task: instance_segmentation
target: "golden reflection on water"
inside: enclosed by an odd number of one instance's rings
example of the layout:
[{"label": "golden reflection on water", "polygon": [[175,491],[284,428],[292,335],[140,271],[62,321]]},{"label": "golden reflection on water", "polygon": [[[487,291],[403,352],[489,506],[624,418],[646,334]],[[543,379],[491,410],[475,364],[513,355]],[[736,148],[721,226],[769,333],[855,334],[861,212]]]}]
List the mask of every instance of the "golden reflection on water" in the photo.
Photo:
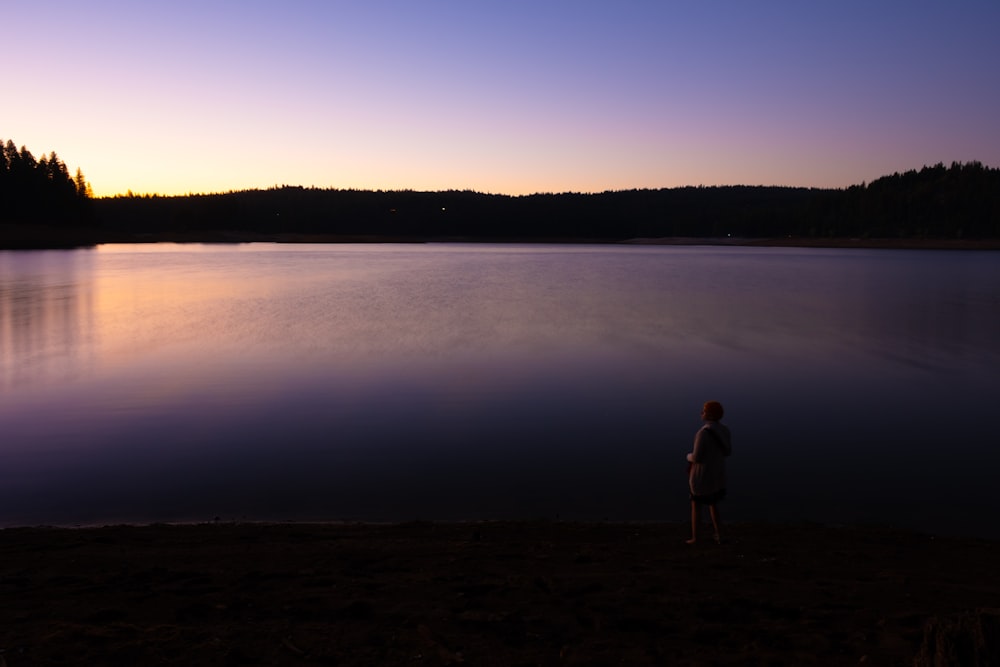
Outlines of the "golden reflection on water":
[{"label": "golden reflection on water", "polygon": [[214,299],[222,299],[232,287],[209,271],[156,271],[155,262],[146,261],[147,254],[164,252],[150,247],[131,262],[101,263],[97,250],[0,253],[0,390],[57,384],[119,367],[126,363],[139,364],[153,352],[161,356],[184,343],[213,333],[183,319]]},{"label": "golden reflection on water", "polygon": [[[852,261],[839,259],[838,272],[811,269],[824,255],[812,252],[808,262],[786,254],[750,253],[731,263],[724,254],[714,260],[677,252],[660,259],[656,251],[572,248],[412,248],[166,245],[110,245],[82,251],[0,253],[0,389],[51,384],[89,375],[124,372],[154,376],[158,367],[176,376],[200,372],[206,364],[312,364],[336,367],[471,355],[494,359],[507,353],[527,359],[568,353],[583,358],[622,354],[659,359],[662,364],[699,356],[834,358],[863,349],[925,365],[952,349],[939,339],[945,325],[911,326],[910,298],[937,294],[923,285],[912,286],[913,272],[889,273],[907,281],[884,289],[887,277],[853,271]],[[936,323],[962,323],[958,344],[993,354],[989,322],[979,324],[964,302],[935,295]],[[891,256],[862,264],[882,273]],[[897,317],[879,316],[883,310],[902,311]]]},{"label": "golden reflection on water", "polygon": [[72,254],[45,252],[0,253],[0,381],[0,389],[64,379],[89,372],[94,362],[93,347],[96,325],[94,289],[86,276],[91,267],[87,253]]}]

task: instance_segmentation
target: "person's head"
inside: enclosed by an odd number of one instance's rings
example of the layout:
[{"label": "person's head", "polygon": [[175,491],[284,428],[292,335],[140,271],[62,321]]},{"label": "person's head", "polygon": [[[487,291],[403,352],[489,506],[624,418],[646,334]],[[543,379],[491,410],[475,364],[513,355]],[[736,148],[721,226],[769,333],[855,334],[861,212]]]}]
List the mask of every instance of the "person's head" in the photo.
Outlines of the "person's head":
[{"label": "person's head", "polygon": [[724,415],[724,410],[722,404],[716,401],[709,401],[704,404],[702,414],[702,419],[709,421],[720,421]]}]

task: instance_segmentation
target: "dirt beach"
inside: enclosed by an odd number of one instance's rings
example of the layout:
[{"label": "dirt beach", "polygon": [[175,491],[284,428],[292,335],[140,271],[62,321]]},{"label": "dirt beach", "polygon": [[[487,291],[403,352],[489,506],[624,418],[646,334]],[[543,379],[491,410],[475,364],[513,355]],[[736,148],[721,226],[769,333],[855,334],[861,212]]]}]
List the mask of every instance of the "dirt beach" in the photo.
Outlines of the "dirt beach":
[{"label": "dirt beach", "polygon": [[871,528],[754,524],[734,524],[725,544],[684,545],[687,527],[681,524],[574,523],[524,522],[365,524],[224,524],[129,526],[78,529],[20,528],[0,530],[0,663],[12,667],[43,664],[327,665],[912,665],[925,640],[925,629],[979,609],[1000,607],[1000,541],[943,538]]}]

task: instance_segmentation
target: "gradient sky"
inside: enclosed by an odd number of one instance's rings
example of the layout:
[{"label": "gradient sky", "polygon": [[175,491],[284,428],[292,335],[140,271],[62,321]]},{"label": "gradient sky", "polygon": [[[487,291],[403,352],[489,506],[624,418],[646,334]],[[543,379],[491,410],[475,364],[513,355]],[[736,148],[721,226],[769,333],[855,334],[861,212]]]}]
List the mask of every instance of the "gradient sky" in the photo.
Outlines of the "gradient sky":
[{"label": "gradient sky", "polygon": [[102,0],[89,1],[0,0],[4,27],[0,135],[39,155],[55,150],[72,170],[80,167],[99,196],[125,192],[175,194],[290,185],[367,189],[472,190],[508,194],[730,184],[842,187],[927,164],[975,160],[1000,168],[1000,4],[997,0],[637,1],[330,1]]}]

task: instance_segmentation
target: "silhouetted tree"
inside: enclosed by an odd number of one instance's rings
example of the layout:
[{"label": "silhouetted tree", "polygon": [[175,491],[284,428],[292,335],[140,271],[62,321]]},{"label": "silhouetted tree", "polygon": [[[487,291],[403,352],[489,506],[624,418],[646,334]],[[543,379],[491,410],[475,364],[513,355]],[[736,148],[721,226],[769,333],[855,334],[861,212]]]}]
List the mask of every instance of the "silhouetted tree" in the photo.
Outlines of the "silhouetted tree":
[{"label": "silhouetted tree", "polygon": [[37,159],[25,146],[18,150],[12,140],[8,140],[2,147],[2,157],[0,161],[0,222],[28,224],[39,223],[52,226],[78,227],[94,222],[90,199],[91,191],[80,170],[74,180],[63,161],[54,151]]},{"label": "silhouetted tree", "polygon": [[85,179],[82,170],[78,167],[74,179],[74,185],[77,196],[84,199],[91,199],[93,196],[91,185]]}]

